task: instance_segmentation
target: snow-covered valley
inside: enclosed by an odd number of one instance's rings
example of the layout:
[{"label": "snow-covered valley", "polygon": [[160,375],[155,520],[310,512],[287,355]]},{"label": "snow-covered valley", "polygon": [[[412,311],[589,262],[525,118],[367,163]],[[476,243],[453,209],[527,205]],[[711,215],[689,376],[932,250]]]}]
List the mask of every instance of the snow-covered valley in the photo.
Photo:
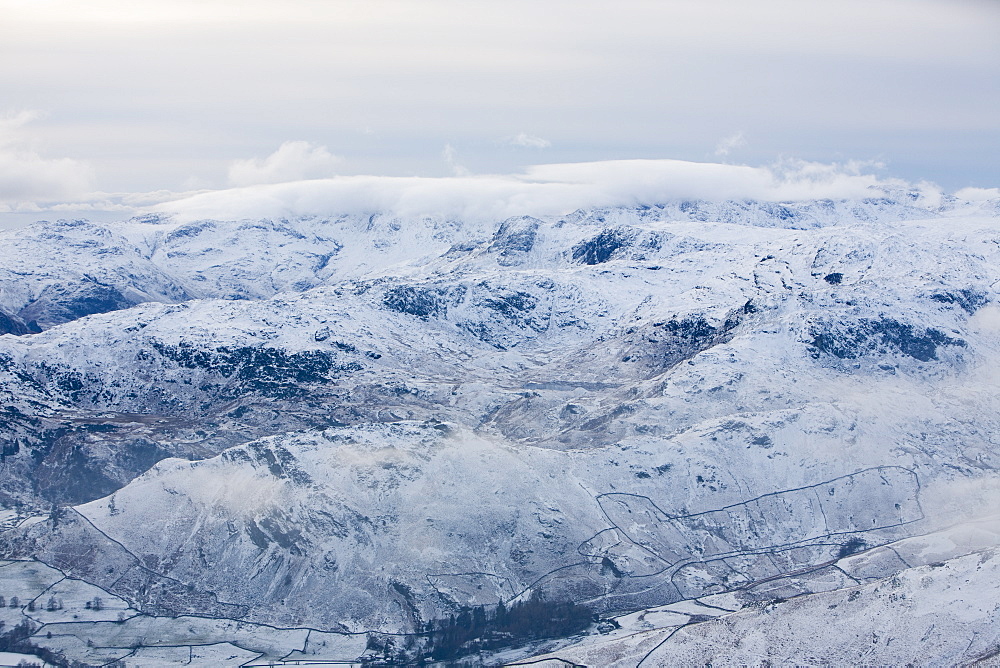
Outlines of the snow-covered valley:
[{"label": "snow-covered valley", "polygon": [[[1000,457],[1000,206],[886,191],[862,201],[675,203],[582,211],[567,216],[466,221],[374,215],[282,220],[177,222],[153,216],[105,226],[80,221],[41,224],[0,237],[0,419],[3,588],[6,631],[22,623],[22,644],[93,665],[238,665],[299,660],[401,663],[465,655],[471,663],[518,662],[532,656],[587,665],[971,662],[997,652],[996,527]],[[487,612],[545,609],[538,601],[578,605],[588,618],[572,640],[515,635]],[[444,652],[445,621],[478,612],[488,634]]]}]

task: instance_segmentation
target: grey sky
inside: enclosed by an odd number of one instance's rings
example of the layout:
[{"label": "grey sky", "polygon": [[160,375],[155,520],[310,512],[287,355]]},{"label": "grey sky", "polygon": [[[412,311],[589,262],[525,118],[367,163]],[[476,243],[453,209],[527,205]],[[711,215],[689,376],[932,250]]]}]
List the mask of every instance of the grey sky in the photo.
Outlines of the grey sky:
[{"label": "grey sky", "polygon": [[[531,1],[424,0],[403,2],[110,0],[82,3],[65,0],[0,0],[0,192],[0,210],[40,208],[42,218],[56,202],[95,201],[93,194],[217,189],[260,182],[356,174],[440,176],[513,173],[531,164],[645,158],[766,165],[784,157],[818,162],[879,161],[870,171],[911,181],[930,180],[948,189],[1000,186],[1000,2],[992,0],[851,0]],[[158,197],[116,198],[126,208]],[[7,223],[35,213],[7,214]]]}]

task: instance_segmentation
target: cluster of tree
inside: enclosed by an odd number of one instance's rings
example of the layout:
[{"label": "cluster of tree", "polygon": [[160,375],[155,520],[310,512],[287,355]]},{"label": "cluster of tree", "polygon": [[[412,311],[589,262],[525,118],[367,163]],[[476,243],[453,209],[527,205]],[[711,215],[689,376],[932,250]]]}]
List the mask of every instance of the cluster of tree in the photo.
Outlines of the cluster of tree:
[{"label": "cluster of tree", "polygon": [[502,601],[494,609],[481,606],[464,608],[447,618],[427,622],[422,633],[399,637],[380,636],[369,638],[370,665],[450,661],[479,652],[498,650],[536,640],[568,636],[586,629],[594,619],[590,608],[567,601],[550,601],[536,591],[531,598],[506,606]]},{"label": "cluster of tree", "polygon": [[[64,604],[62,600],[52,596],[46,602],[45,609],[50,612],[60,610],[64,608]],[[85,608],[89,610],[99,611],[103,609],[103,601],[101,597],[97,596],[95,598],[85,603]],[[21,607],[21,601],[18,596],[11,596],[9,600],[9,608],[15,608]],[[34,598],[26,604],[27,612],[33,612],[36,608],[36,604]],[[0,595],[0,607],[7,607],[8,601],[4,596]]]},{"label": "cluster of tree", "polygon": [[[46,664],[60,668],[99,668],[91,664],[76,660],[68,659],[60,652],[56,652],[32,643],[31,638],[38,628],[28,619],[5,631],[5,623],[0,620],[0,652],[10,652],[30,655],[38,657],[38,662],[31,660],[24,659],[17,665],[27,668]],[[101,664],[103,668],[126,668],[125,661],[116,660],[109,663]],[[51,638],[51,632],[46,636]]]},{"label": "cluster of tree", "polygon": [[26,619],[13,627],[8,631],[4,631],[5,624],[0,621],[0,652],[10,652],[37,656],[41,660],[37,665],[41,665],[45,662],[55,666],[67,667],[71,665],[62,655],[33,644],[30,639],[35,632],[37,628],[31,621]]}]

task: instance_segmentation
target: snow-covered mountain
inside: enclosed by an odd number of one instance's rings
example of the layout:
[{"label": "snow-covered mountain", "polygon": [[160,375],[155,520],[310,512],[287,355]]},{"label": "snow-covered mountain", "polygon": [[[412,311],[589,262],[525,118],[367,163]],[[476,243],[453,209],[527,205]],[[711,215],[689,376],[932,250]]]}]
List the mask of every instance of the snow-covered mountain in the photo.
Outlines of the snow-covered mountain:
[{"label": "snow-covered mountain", "polygon": [[[102,225],[79,220],[44,223],[0,236],[0,322],[1,332],[19,334],[43,329],[87,315],[116,310],[147,301],[173,303],[200,298],[259,299],[290,291],[298,292],[330,282],[369,275],[380,276],[400,264],[442,255],[449,247],[480,243],[496,231],[495,221],[461,221],[429,218],[410,220],[379,214],[285,220],[197,221],[180,225],[151,214],[120,224]],[[956,205],[950,200],[927,209],[924,196],[916,192],[884,193],[861,202],[829,201],[787,203],[682,201],[654,207],[579,211],[564,219],[566,223],[612,226],[640,221],[710,221],[759,226],[805,229],[854,221],[894,221],[938,216]],[[518,253],[517,240],[508,253]],[[532,238],[528,231],[521,244]]]},{"label": "snow-covered mountain", "polygon": [[[360,653],[352,638],[367,637],[368,655],[411,661],[447,634],[434,625],[469,610],[569,601],[605,618],[738,591],[743,607],[810,592],[847,590],[861,580],[840,563],[971,520],[996,500],[1000,396],[995,369],[1000,358],[1000,221],[995,203],[929,202],[907,192],[883,192],[868,201],[672,203],[661,206],[581,211],[560,217],[467,221],[373,215],[288,220],[176,222],[150,217],[107,226],[77,221],[38,225],[0,238],[0,383],[5,557],[34,559],[121,602],[134,618],[91,622],[101,655],[77,631],[72,642],[45,643],[70,631],[34,616],[34,643],[83,661],[122,659],[109,635],[171,615],[198,615],[253,624],[328,633],[323,652],[298,639],[288,653],[351,661]],[[221,623],[208,635],[243,651],[235,665],[267,653]],[[920,564],[913,560],[879,568],[880,579]],[[961,571],[977,547],[948,553]]]}]

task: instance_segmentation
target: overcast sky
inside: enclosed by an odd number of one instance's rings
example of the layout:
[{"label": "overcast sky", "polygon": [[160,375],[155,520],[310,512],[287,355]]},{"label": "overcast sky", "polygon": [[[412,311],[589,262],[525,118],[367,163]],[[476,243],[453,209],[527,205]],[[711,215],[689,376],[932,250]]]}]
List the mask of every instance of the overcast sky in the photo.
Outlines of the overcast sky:
[{"label": "overcast sky", "polygon": [[[56,218],[90,207],[92,217],[117,216],[175,197],[172,193],[222,189],[341,175],[448,177],[451,183],[489,173],[523,181],[530,165],[644,159],[744,165],[770,170],[799,161],[842,166],[850,174],[936,183],[946,189],[1000,186],[1000,0],[665,0],[481,1],[191,0],[0,0],[0,222],[10,226],[36,218]],[[631,164],[617,162],[615,179]],[[668,162],[671,178],[683,163]]]}]

